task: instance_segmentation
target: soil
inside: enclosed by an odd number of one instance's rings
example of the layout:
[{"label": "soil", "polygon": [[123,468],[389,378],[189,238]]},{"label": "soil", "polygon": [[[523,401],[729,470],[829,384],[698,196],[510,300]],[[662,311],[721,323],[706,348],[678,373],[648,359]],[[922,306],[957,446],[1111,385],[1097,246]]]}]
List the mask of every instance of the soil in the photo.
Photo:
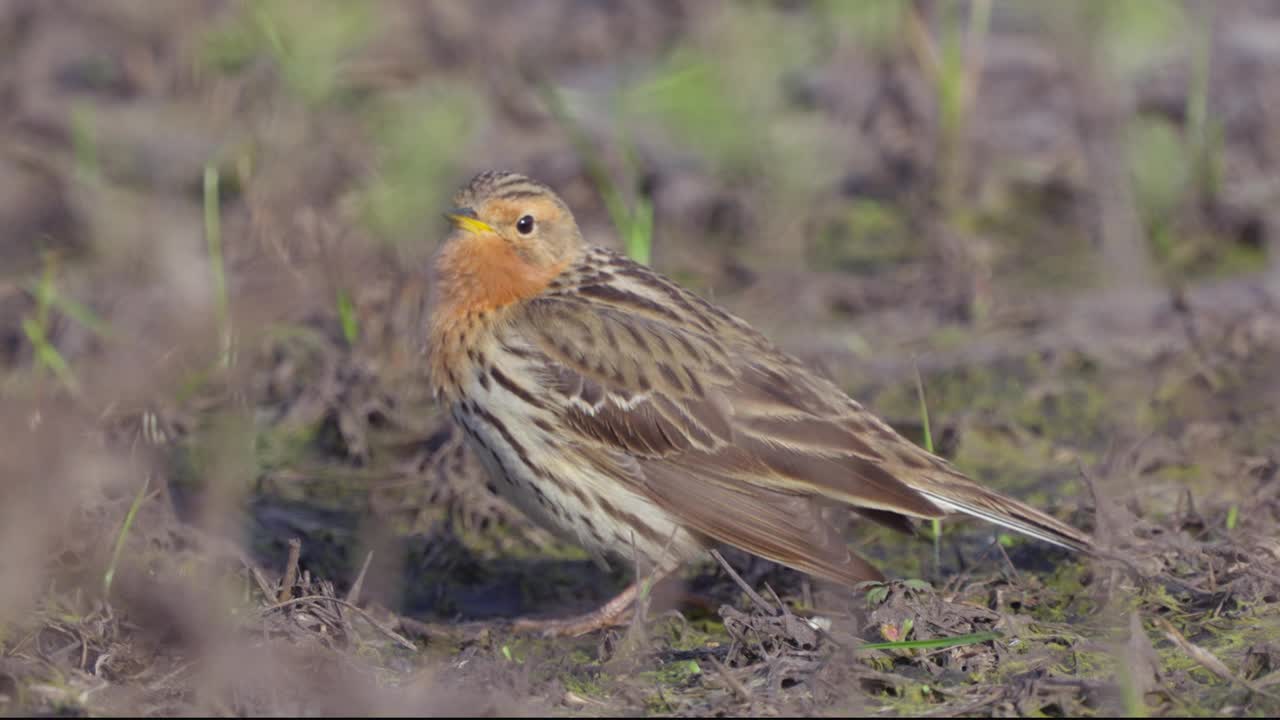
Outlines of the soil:
[{"label": "soil", "polygon": [[[1069,11],[988,3],[666,2],[183,2],[11,0],[0,5],[0,714],[19,714],[1156,715],[1280,713],[1280,265],[1273,235],[1280,221],[1280,15],[1271,3],[1150,3],[1130,17],[1084,1]],[[482,472],[427,391],[419,360],[427,261],[446,228],[439,212],[456,186],[489,167],[524,171],[561,191],[592,242],[651,254],[650,264],[741,315],[907,433],[975,477],[1094,533],[1107,556],[1088,559],[959,519],[909,537],[848,519],[849,540],[895,580],[849,591],[730,549],[649,590],[631,625],[568,640],[514,634],[513,619],[589,611],[633,579],[624,557],[603,566],[530,524],[486,490]]]}]

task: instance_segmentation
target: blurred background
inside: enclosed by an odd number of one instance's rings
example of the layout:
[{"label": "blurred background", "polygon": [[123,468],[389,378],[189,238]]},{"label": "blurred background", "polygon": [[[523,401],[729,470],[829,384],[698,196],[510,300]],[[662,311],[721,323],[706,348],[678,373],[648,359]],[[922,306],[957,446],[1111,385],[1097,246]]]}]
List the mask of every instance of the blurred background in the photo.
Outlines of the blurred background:
[{"label": "blurred background", "polygon": [[[929,711],[1026,713],[1264,711],[1275,703],[1243,686],[1280,670],[1277,432],[1280,427],[1280,269],[1274,237],[1280,218],[1280,5],[1269,1],[517,0],[358,2],[343,0],[0,0],[0,713],[643,713]],[[941,654],[842,655],[844,644],[802,640],[749,603],[715,564],[691,569],[641,631],[556,644],[511,637],[501,623],[523,614],[565,615],[588,609],[628,582],[628,567],[598,568],[578,549],[557,544],[489,494],[464,446],[426,393],[420,358],[427,261],[446,230],[440,214],[455,189],[485,168],[523,171],[561,192],[591,242],[619,248],[736,312],[908,433],[984,481],[1090,529],[1139,564],[1141,583],[971,523],[944,524],[942,546],[855,527],[853,536],[889,575],[926,581],[870,598],[820,594],[800,575],[730,552],[749,585],[777,589],[779,607],[849,619],[848,638],[895,641],[1019,626],[1027,639],[1016,651],[987,643]],[[1158,625],[1157,617],[1230,669],[1225,679]]]}]

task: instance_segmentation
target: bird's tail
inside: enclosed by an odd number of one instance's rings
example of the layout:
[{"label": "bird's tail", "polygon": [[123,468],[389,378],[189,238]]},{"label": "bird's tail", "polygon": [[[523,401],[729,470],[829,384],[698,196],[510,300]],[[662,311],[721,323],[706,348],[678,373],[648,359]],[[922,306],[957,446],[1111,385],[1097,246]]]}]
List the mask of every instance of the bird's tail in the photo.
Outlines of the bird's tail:
[{"label": "bird's tail", "polygon": [[1021,502],[990,491],[967,480],[958,481],[951,476],[944,481],[914,487],[917,491],[944,510],[976,517],[1045,542],[1079,552],[1097,554],[1098,550],[1089,536],[1073,527]]}]

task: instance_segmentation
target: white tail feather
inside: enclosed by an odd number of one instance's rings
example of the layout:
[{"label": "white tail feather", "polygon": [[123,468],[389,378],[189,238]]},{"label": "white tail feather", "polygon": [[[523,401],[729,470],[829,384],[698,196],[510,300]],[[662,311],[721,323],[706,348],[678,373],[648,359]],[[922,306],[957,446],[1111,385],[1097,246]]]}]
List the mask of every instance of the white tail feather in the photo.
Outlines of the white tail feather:
[{"label": "white tail feather", "polygon": [[1028,536],[1056,546],[1075,551],[1090,552],[1092,548],[1086,543],[1053,531],[1047,530],[1015,517],[994,514],[991,510],[973,505],[959,505],[955,499],[947,498],[917,487],[916,490],[944,510],[968,515],[982,519],[998,526],[1013,530]]}]

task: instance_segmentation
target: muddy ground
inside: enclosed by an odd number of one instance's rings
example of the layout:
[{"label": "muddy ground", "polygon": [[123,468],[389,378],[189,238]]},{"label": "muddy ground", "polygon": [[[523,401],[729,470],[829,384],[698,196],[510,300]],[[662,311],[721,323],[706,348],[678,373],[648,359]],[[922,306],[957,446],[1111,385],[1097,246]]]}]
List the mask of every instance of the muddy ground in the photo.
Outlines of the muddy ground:
[{"label": "muddy ground", "polygon": [[[1274,3],[730,2],[202,2],[3,0],[0,24],[0,714],[483,714],[1270,715],[1280,711],[1280,273],[1275,236],[1280,223],[1280,9]],[[602,569],[489,496],[470,456],[425,392],[419,357],[425,262],[445,230],[438,214],[455,186],[488,167],[525,171],[560,190],[593,241],[625,249],[742,315],[908,433],[983,480],[1093,532],[1118,559],[1085,559],[964,521],[943,522],[939,543],[850,524],[849,538],[896,580],[851,593],[726,548],[725,567],[711,558],[651,592],[631,627],[563,641],[513,635],[513,617],[582,612],[630,581],[625,557]]]}]

